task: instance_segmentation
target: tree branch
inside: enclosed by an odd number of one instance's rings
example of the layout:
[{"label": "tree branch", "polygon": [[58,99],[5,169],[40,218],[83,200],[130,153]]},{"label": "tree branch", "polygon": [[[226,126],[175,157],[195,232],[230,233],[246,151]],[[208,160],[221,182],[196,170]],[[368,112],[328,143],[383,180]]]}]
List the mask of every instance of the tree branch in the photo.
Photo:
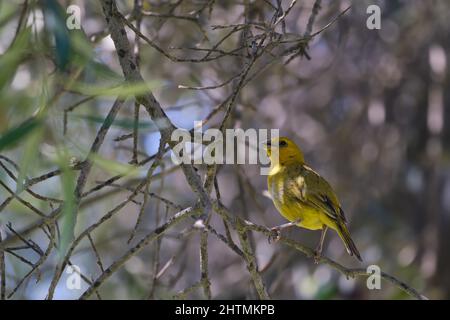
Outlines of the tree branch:
[{"label": "tree branch", "polygon": [[[115,1],[111,0],[101,0],[103,12],[114,43],[122,70],[126,80],[133,83],[145,83],[139,71],[127,37],[123,22],[123,17],[118,11]],[[161,137],[167,138],[169,146],[174,147],[176,143],[169,139],[172,133],[176,128],[167,116],[149,88],[148,93],[136,97],[137,101],[142,104],[160,131]],[[203,189],[200,177],[196,173],[192,165],[188,164],[180,164],[189,185],[198,197],[206,213],[211,209],[211,203],[209,197]],[[129,26],[137,30],[130,24]]]},{"label": "tree branch", "polygon": [[[246,221],[235,215],[231,215],[227,209],[223,206],[215,202],[213,204],[213,209],[218,213],[237,229],[239,229],[238,224],[242,224],[245,229],[255,231],[263,234],[268,237],[272,236],[272,232],[269,228],[255,224],[249,221]],[[335,261],[322,255],[318,261],[320,263],[325,264],[338,271],[347,277],[369,276],[373,274],[367,272],[366,269],[360,268],[348,268],[340,264]],[[381,271],[381,278],[389,282],[412,297],[421,300],[427,300],[428,298],[420,293],[415,289],[404,282],[389,274]],[[280,237],[279,242],[289,246],[301,252],[310,258],[314,258],[315,252],[314,250],[288,238]]]},{"label": "tree branch", "polygon": [[85,292],[81,295],[80,299],[86,299],[90,297],[95,290],[99,287],[115,272],[121,267],[131,258],[137,254],[146,246],[153,241],[157,239],[168,230],[168,229],[184,220],[185,219],[199,213],[199,208],[195,208],[189,207],[177,213],[164,224],[154,230],[148,234],[140,241],[112,264],[101,274]]}]

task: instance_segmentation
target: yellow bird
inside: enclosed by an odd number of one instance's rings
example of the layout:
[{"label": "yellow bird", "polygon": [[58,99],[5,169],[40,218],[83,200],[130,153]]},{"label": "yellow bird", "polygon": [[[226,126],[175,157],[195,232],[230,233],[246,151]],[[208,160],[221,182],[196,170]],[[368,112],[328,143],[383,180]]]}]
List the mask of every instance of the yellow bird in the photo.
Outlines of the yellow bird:
[{"label": "yellow bird", "polygon": [[282,216],[291,222],[272,229],[278,238],[281,230],[287,227],[295,225],[312,230],[322,230],[321,237],[315,252],[315,263],[319,261],[327,229],[330,228],[336,231],[342,240],[349,255],[355,255],[358,260],[362,261],[360,254],[351,238],[346,222],[346,218],[336,195],[329,183],[315,171],[305,164],[304,156],[300,148],[292,141],[284,136],[267,141],[264,145],[271,163],[268,179],[268,189],[275,206]]}]

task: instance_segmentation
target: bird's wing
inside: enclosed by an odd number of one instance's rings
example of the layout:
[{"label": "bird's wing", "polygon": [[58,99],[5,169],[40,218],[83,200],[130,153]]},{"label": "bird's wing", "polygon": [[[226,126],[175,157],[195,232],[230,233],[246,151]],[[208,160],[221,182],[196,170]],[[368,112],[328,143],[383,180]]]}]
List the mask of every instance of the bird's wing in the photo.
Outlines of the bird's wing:
[{"label": "bird's wing", "polygon": [[347,222],[345,215],[333,190],[327,181],[316,172],[307,166],[303,166],[301,174],[296,178],[296,195],[297,199],[307,205],[327,214],[332,220],[339,222]]}]

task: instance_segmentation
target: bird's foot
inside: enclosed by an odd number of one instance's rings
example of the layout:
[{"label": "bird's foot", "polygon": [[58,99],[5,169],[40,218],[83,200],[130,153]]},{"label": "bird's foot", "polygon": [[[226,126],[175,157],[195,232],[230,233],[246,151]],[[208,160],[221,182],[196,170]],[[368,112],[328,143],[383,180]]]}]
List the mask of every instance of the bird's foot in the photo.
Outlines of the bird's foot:
[{"label": "bird's foot", "polygon": [[296,225],[301,221],[299,218],[298,220],[291,222],[286,223],[272,228],[270,230],[271,234],[268,238],[269,243],[273,242],[277,242],[280,239],[282,230]]},{"label": "bird's foot", "polygon": [[273,242],[274,243],[278,242],[281,236],[281,233],[280,228],[276,227],[274,227],[270,229],[271,234],[268,237],[268,241],[269,243]]},{"label": "bird's foot", "polygon": [[321,251],[317,250],[314,251],[314,257],[313,255],[314,262],[315,264],[319,264],[319,263],[321,259]]}]

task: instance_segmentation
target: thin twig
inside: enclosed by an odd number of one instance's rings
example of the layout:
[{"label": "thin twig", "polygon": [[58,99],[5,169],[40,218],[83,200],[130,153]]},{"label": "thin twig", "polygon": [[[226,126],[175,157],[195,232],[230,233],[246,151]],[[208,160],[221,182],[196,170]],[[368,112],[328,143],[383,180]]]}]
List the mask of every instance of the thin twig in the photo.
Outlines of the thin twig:
[{"label": "thin twig", "polygon": [[8,299],[11,298],[24,282],[26,280],[32,275],[34,271],[38,269],[47,259],[55,245],[55,229],[56,229],[54,224],[53,224],[48,227],[50,227],[51,237],[48,244],[47,248],[44,253],[40,256],[39,260],[35,263],[29,272],[18,282],[16,286],[11,292],[8,296]]},{"label": "thin twig", "polygon": [[[1,248],[0,249],[0,300],[5,300],[6,298],[6,271],[5,254],[5,250]],[[0,244],[2,241],[2,231],[0,227]]]},{"label": "thin twig", "polygon": [[164,224],[158,227],[153,231],[148,234],[140,241],[136,245],[126,252],[123,256],[118,259],[100,275],[88,289],[81,295],[80,299],[86,299],[90,297],[94,291],[99,287],[116,271],[126,263],[129,259],[137,254],[146,246],[154,240],[158,238],[166,231],[173,226],[179,223],[188,217],[198,213],[199,209],[195,209],[190,207],[184,210],[177,213]]},{"label": "thin twig", "polygon": [[[213,203],[213,209],[223,217],[231,224],[240,224],[244,230],[250,230],[262,233],[267,237],[273,236],[272,232],[269,228],[255,224],[249,221],[245,221],[234,215],[231,219],[231,215],[225,207],[216,203]],[[318,260],[318,263],[325,264],[340,272],[347,277],[366,276],[372,275],[364,269],[354,269],[348,268],[322,255]],[[380,275],[382,279],[386,280],[412,297],[421,300],[427,299],[427,297],[421,294],[415,289],[404,282],[389,274],[382,272]],[[315,250],[307,247],[293,240],[284,237],[280,237],[279,242],[287,245],[301,252],[310,258],[314,258],[315,254]]]},{"label": "thin twig", "polygon": [[88,238],[94,253],[96,257],[97,263],[97,264],[102,272],[104,272],[104,268],[99,254],[91,235],[92,234],[88,234],[87,236]]},{"label": "thin twig", "polygon": [[[100,128],[91,146],[87,159],[83,162],[74,191],[75,196],[73,205],[74,227],[76,224],[78,211],[86,182],[89,174],[93,165],[91,157],[98,152],[104,140],[107,133],[120,109],[123,104],[123,100],[118,98],[114,103]],[[66,256],[63,262],[58,264],[51,282],[47,297],[50,301],[53,297],[55,289],[70,256]]]},{"label": "thin twig", "polygon": [[161,136],[160,144],[157,155],[154,161],[148,171],[145,179],[144,192],[144,199],[142,204],[140,208],[137,220],[128,240],[129,244],[134,238],[141,221],[143,217],[146,206],[147,206],[149,194],[148,190],[152,180],[152,176],[155,169],[159,166],[161,158],[162,158],[164,151],[165,142]]},{"label": "thin twig", "polygon": [[242,225],[239,219],[236,224],[236,227],[239,237],[242,248],[247,266],[247,270],[248,269],[253,281],[253,283],[260,299],[266,300],[270,298],[268,294],[263,280],[258,268],[255,256],[251,247],[248,237],[247,230],[244,225]]}]

